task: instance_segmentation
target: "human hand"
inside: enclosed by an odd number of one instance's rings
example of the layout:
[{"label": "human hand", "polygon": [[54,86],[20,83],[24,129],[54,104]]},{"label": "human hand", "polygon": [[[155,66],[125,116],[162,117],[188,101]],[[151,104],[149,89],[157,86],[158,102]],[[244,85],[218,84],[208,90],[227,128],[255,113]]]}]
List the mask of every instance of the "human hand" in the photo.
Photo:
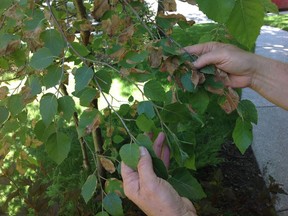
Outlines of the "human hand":
[{"label": "human hand", "polygon": [[[140,147],[141,156],[138,165],[138,171],[135,171],[126,165],[122,161],[121,166],[121,172],[122,174],[124,191],[127,197],[131,200],[149,216],[157,216],[161,215],[170,216],[196,216],[196,211],[193,205],[187,198],[181,197],[169,183],[163,179],[156,176],[153,169],[152,160],[146,148]],[[164,142],[163,136],[158,136],[155,142]]]},{"label": "human hand", "polygon": [[210,64],[214,64],[217,68],[224,72],[228,73],[228,79],[223,80],[225,85],[233,88],[237,88],[250,87],[253,83],[253,76],[257,69],[257,55],[253,54],[240,49],[232,45],[215,42],[208,42],[210,43],[199,44],[191,46],[184,48],[188,53],[196,55],[200,57],[194,62],[194,67],[201,68]]}]

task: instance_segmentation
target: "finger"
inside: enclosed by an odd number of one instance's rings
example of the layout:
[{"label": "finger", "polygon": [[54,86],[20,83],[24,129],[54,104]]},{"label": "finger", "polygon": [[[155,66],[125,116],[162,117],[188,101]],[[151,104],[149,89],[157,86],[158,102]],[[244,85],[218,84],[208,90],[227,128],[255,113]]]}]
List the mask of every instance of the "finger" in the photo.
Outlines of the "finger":
[{"label": "finger", "polygon": [[193,63],[196,68],[201,68],[207,65],[214,64],[217,66],[218,65],[220,65],[224,63],[223,57],[219,55],[216,51],[212,51],[207,53],[206,53],[202,55]]},{"label": "finger", "polygon": [[153,149],[157,157],[160,158],[161,156],[162,149],[165,139],[165,134],[162,132],[160,132],[155,140],[153,145]]},{"label": "finger", "polygon": [[140,149],[141,156],[137,167],[138,168],[139,178],[140,188],[142,184],[149,181],[153,181],[156,177],[156,174],[154,173],[151,156],[146,148],[141,146]]},{"label": "finger", "polygon": [[164,143],[162,150],[161,160],[162,160],[166,168],[168,169],[170,164],[170,151],[169,147],[165,144]]},{"label": "finger", "polygon": [[199,55],[197,56],[202,55],[213,50],[215,46],[217,46],[218,43],[214,42],[209,42],[207,43],[199,44],[191,46],[185,47],[184,50],[189,53],[192,54]]},{"label": "finger", "polygon": [[121,162],[121,176],[122,174],[124,192],[128,198],[133,199],[133,197],[137,197],[138,192],[140,187],[139,186],[139,174],[128,166],[123,162]]}]

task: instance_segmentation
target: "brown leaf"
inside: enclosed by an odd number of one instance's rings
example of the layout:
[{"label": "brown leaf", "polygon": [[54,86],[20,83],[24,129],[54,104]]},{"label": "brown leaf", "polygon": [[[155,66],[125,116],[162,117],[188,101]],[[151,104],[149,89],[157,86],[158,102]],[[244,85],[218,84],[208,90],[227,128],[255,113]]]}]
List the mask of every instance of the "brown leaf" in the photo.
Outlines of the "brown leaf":
[{"label": "brown leaf", "polygon": [[112,161],[104,157],[100,157],[100,161],[103,167],[107,172],[111,173],[111,174],[115,172],[116,169]]},{"label": "brown leaf", "polygon": [[17,50],[21,42],[20,40],[15,40],[11,41],[5,46],[0,49],[0,56],[8,55],[12,53]]},{"label": "brown leaf", "polygon": [[152,68],[157,68],[161,65],[162,61],[163,51],[162,52],[162,47],[153,47],[152,46],[148,47],[148,49],[149,55],[148,60],[151,67]]},{"label": "brown leaf", "polygon": [[107,33],[110,36],[114,36],[119,30],[124,21],[121,19],[120,18],[120,17],[116,15],[112,15],[111,19],[103,20],[102,23],[102,27],[103,31]]},{"label": "brown leaf", "polygon": [[94,9],[92,13],[92,15],[96,21],[99,21],[106,11],[110,10],[109,0],[94,0]]},{"label": "brown leaf", "polygon": [[119,35],[118,40],[118,42],[121,44],[125,44],[127,41],[131,39],[134,33],[135,29],[134,30],[134,25],[132,25],[128,27]]},{"label": "brown leaf", "polygon": [[9,92],[9,90],[7,86],[4,86],[0,87],[0,100],[2,100],[6,98]]},{"label": "brown leaf", "polygon": [[177,5],[175,0],[164,0],[163,3],[164,11],[168,11],[170,12],[177,11]]},{"label": "brown leaf", "polygon": [[192,71],[192,73],[191,80],[195,87],[195,89],[198,84],[202,84],[205,80],[205,78],[204,74],[199,72],[196,70],[194,71]]},{"label": "brown leaf", "polygon": [[214,88],[210,86],[206,86],[206,90],[214,94],[221,95],[225,94],[224,93],[224,89],[222,88]]},{"label": "brown leaf", "polygon": [[240,100],[238,93],[234,90],[232,88],[228,88],[228,92],[226,92],[223,94],[227,97],[226,98],[222,103],[220,103],[221,108],[228,114],[232,112],[237,108],[239,103],[239,98]]},{"label": "brown leaf", "polygon": [[160,70],[162,72],[167,72],[171,75],[173,75],[175,71],[176,71],[180,64],[179,59],[176,57],[168,57],[163,63]]}]

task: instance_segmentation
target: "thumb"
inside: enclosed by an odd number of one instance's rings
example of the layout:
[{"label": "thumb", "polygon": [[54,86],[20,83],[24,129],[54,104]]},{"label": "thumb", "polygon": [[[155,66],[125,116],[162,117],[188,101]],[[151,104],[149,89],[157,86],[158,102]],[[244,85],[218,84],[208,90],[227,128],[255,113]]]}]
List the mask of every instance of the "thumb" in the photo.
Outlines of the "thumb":
[{"label": "thumb", "polygon": [[140,148],[140,152],[141,156],[137,167],[138,169],[140,184],[142,183],[140,182],[144,182],[148,180],[150,181],[155,178],[156,178],[156,175],[153,169],[153,166],[151,157],[147,149],[146,148],[141,146]]}]

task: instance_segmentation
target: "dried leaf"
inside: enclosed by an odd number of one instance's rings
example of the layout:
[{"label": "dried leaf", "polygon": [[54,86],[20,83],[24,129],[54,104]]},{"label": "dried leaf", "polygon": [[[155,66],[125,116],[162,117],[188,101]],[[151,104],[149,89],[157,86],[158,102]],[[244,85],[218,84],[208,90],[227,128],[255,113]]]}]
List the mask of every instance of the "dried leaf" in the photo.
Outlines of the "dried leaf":
[{"label": "dried leaf", "polygon": [[195,89],[198,84],[202,84],[205,80],[205,78],[204,74],[199,72],[195,70],[195,71],[192,72],[191,80],[195,87]]},{"label": "dried leaf", "polygon": [[227,113],[228,113],[228,114],[232,112],[237,108],[239,103],[239,98],[240,100],[238,93],[234,90],[232,88],[228,88],[228,92],[226,92],[224,93],[226,97],[226,98],[220,105],[223,110]]},{"label": "dried leaf", "polygon": [[17,50],[21,42],[20,40],[14,40],[10,41],[7,45],[8,46],[6,46],[1,49],[0,50],[0,56],[8,55],[12,53]]},{"label": "dried leaf", "polygon": [[124,21],[118,16],[116,15],[112,15],[111,19],[103,20],[102,23],[102,27],[103,31],[107,33],[110,36],[114,36],[119,30]]},{"label": "dried leaf", "polygon": [[176,71],[180,64],[179,59],[176,57],[168,57],[163,63],[160,70],[162,72],[167,72],[171,75],[173,75],[175,71]]},{"label": "dried leaf", "polygon": [[163,3],[164,11],[168,11],[170,12],[177,11],[177,5],[175,0],[164,0]]},{"label": "dried leaf", "polygon": [[0,87],[0,100],[2,100],[6,98],[9,92],[9,90],[7,86],[4,86]]},{"label": "dried leaf", "polygon": [[101,19],[101,18],[104,14],[106,12],[111,9],[110,8],[109,1],[107,0],[94,0],[94,9],[92,13],[92,17],[93,16],[96,21],[97,19],[97,21]]},{"label": "dried leaf", "polygon": [[134,33],[135,29],[134,30],[134,25],[132,25],[128,27],[119,35],[118,40],[119,43],[122,44],[126,43],[127,41],[131,39]]},{"label": "dried leaf", "polygon": [[221,95],[225,94],[224,93],[224,89],[222,88],[214,88],[210,86],[208,86],[207,85],[206,90],[214,94]]},{"label": "dried leaf", "polygon": [[148,47],[148,49],[149,55],[148,60],[151,67],[152,68],[157,68],[161,65],[162,61],[163,55],[162,47],[153,47],[152,46]]},{"label": "dried leaf", "polygon": [[103,167],[107,172],[111,173],[111,174],[115,172],[116,169],[112,161],[104,157],[100,157],[100,161]]}]

